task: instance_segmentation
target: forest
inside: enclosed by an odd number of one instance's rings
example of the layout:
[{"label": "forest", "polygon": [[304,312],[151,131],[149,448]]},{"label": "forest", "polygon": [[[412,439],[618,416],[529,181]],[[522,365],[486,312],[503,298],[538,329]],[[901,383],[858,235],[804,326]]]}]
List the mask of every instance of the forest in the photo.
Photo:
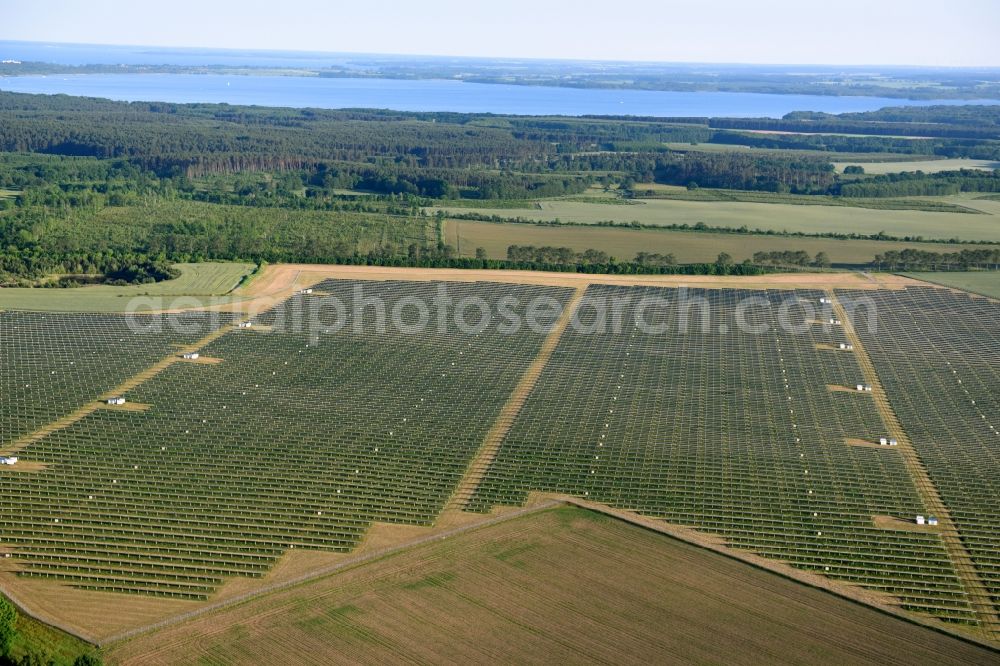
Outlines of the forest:
[{"label": "forest", "polygon": [[[406,193],[438,198],[507,199],[575,194],[614,171],[643,183],[655,175],[661,182],[813,193],[833,191],[834,177],[822,158],[793,151],[913,153],[991,159],[1000,154],[1000,119],[994,107],[922,107],[920,112],[891,110],[862,114],[790,114],[783,119],[649,119],[509,117],[475,114],[239,107],[223,104],[129,103],[95,99],[0,93],[0,151],[121,159],[160,178],[178,176],[190,179],[212,174],[298,170],[310,172],[303,184],[385,193]],[[786,149],[765,155],[706,154],[665,148],[667,143],[704,142]],[[859,136],[736,133],[733,129],[851,133]],[[981,117],[980,124],[970,124],[970,117]]]},{"label": "forest", "polygon": [[[641,182],[686,188],[867,199],[1000,191],[1000,171],[966,170],[869,175],[856,168],[839,175],[831,162],[845,150],[855,158],[865,154],[996,155],[1000,147],[1000,111],[993,107],[959,106],[904,107],[857,114],[792,113],[782,119],[538,117],[479,114],[243,107],[224,104],[167,104],[0,92],[0,284],[67,286],[93,281],[140,283],[170,278],[172,262],[211,260],[395,263],[450,265],[470,261],[490,265],[657,272],[687,270],[670,255],[647,254],[623,260],[598,249],[566,255],[567,248],[531,248],[513,244],[506,260],[462,257],[442,241],[443,219],[424,210],[438,202],[487,201],[501,207],[532,206],[537,199],[584,197],[597,187],[626,203]],[[752,262],[756,271],[825,265],[816,258],[764,252]],[[688,150],[687,144],[754,145],[771,150]],[[971,261],[959,253],[958,258],[922,259],[923,264],[945,267]],[[847,134],[758,134],[746,130],[832,132]],[[738,270],[718,262],[697,268],[702,271]]]}]

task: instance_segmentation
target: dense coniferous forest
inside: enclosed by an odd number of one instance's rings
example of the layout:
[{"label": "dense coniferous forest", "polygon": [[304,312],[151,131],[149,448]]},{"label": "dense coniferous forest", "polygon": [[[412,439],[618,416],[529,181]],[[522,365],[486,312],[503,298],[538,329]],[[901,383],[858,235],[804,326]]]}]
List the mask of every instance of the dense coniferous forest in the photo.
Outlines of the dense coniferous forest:
[{"label": "dense coniferous forest", "polygon": [[[977,170],[869,175],[860,170],[837,175],[831,162],[842,152],[995,157],[1000,149],[1000,111],[995,107],[906,107],[856,114],[792,113],[782,119],[512,117],[478,114],[242,107],[223,104],[127,103],[98,99],[0,93],[0,280],[7,284],[39,283],[66,287],[95,275],[108,282],[138,283],[169,278],[171,262],[213,260],[453,264],[466,261],[444,243],[441,220],[424,211],[437,200],[507,202],[579,196],[596,185],[628,197],[637,183],[864,199],[1000,191],[1000,172]],[[547,248],[526,249],[515,244],[504,265],[643,271],[694,270],[677,266],[672,257],[647,253],[624,262],[598,250],[565,256]],[[763,253],[757,267],[817,265],[814,259]],[[738,144],[776,149],[767,151],[703,151],[684,148],[695,143]],[[745,131],[810,132],[814,134],[764,134]],[[698,270],[723,270],[713,263]]]},{"label": "dense coniferous forest", "polygon": [[848,197],[938,196],[970,192],[1000,192],[1000,170],[987,171],[981,170],[964,169],[956,171],[950,171],[927,174],[916,172],[907,172],[874,176],[862,182],[846,183],[839,186],[839,193]]}]

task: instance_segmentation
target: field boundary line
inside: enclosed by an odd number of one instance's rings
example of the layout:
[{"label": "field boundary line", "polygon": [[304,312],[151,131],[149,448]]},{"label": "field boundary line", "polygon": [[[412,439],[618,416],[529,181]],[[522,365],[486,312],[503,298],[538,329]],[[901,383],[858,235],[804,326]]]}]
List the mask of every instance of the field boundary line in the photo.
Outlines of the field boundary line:
[{"label": "field boundary line", "polygon": [[566,503],[559,499],[552,499],[532,506],[516,509],[475,522],[459,526],[363,554],[327,567],[322,568],[285,581],[279,582],[181,614],[147,625],[131,629],[93,641],[97,647],[104,648],[117,643],[207,614],[235,606],[327,577],[358,566],[365,565],[419,546],[447,539],[457,535],[502,523],[517,518],[551,509]]},{"label": "field boundary line", "polygon": [[487,434],[446,506],[445,511],[464,511],[498,453],[502,443],[538,381],[576,312],[590,283],[577,286],[573,295],[564,307],[561,316],[547,336],[533,361],[526,369]]},{"label": "field boundary line", "polygon": [[991,638],[1000,637],[1000,617],[968,551],[965,546],[947,507],[894,410],[870,357],[847,312],[832,290],[827,292],[836,315],[840,320],[846,336],[854,346],[856,356],[867,384],[871,386],[875,404],[888,430],[888,435],[898,441],[898,450],[922,503],[929,513],[938,518],[941,540],[954,570],[966,593],[968,603],[980,623],[982,631]]}]

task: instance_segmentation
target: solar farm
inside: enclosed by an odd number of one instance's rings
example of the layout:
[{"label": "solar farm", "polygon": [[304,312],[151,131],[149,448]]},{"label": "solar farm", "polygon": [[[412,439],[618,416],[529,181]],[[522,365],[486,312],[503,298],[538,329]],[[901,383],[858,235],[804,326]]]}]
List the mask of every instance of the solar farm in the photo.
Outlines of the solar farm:
[{"label": "solar farm", "polygon": [[[162,330],[123,315],[0,312],[0,454],[17,461],[0,467],[0,581],[7,590],[61,590],[127,606],[140,600],[164,600],[174,614],[215,602],[234,580],[264,587],[291,553],[358,553],[376,525],[432,529],[447,515],[482,521],[545,496],[569,496],[696,530],[746,552],[842,582],[922,617],[990,639],[998,635],[1000,512],[1000,304],[943,289],[911,286],[904,289],[687,288],[615,283],[592,276],[581,285],[478,281],[324,279],[257,314],[191,312]],[[472,330],[421,322],[413,302],[432,302],[445,283],[450,297],[523,319],[537,299],[564,306],[553,327],[507,331],[496,323]],[[295,316],[333,297],[348,303],[360,294],[385,301],[405,326],[384,326],[374,305],[346,325],[297,326]],[[855,301],[877,306],[878,329],[869,328],[870,307],[850,316]]]},{"label": "solar farm", "polygon": [[[236,327],[202,348],[196,362],[179,361],[127,394],[127,405],[149,405],[148,410],[101,409],[18,452],[21,460],[47,465],[41,473],[3,475],[3,494],[8,500],[0,525],[4,545],[14,548],[23,576],[53,578],[84,589],[206,600],[228,576],[262,577],[287,549],[304,548],[347,551],[356,546],[372,521],[429,526],[443,507],[505,399],[536,353],[543,336],[467,335],[458,331],[440,336],[378,335],[374,317],[364,332],[319,333],[324,339],[310,344],[311,332],[267,333],[283,309],[261,315],[250,328]],[[420,283],[381,284],[383,298],[433,297],[433,286]],[[520,287],[513,292],[562,292],[558,289]],[[490,296],[488,287],[469,285],[479,295]],[[493,291],[494,299],[511,292],[507,286]],[[330,293],[351,286],[330,284]],[[452,285],[452,293],[460,295],[464,286]]]},{"label": "solar farm", "polygon": [[[973,620],[961,586],[936,535],[882,530],[873,525],[873,515],[912,517],[924,511],[897,452],[886,448],[848,445],[849,441],[877,441],[886,430],[869,394],[830,390],[830,386],[854,386],[862,373],[853,354],[839,351],[842,328],[812,324],[801,334],[783,332],[776,319],[761,318],[750,325],[767,325],[769,333],[709,330],[651,337],[634,329],[623,334],[590,335],[568,331],[472,502],[473,509],[486,510],[498,503],[520,503],[533,488],[570,494],[721,534],[729,543],[897,596],[908,606],[954,620]],[[770,306],[754,310],[773,315],[789,297],[818,304],[823,292],[772,293],[735,290],[709,290],[690,294],[692,299],[703,299],[717,321],[732,322],[736,305],[748,298],[766,299]],[[593,288],[592,292],[621,296],[640,288]],[[677,331],[676,322],[662,321],[670,331]]]},{"label": "solar farm", "polygon": [[976,577],[988,599],[982,599],[983,606],[991,605],[995,615],[1000,600],[1000,473],[1000,340],[1000,308],[995,301],[941,289],[913,288],[898,292],[844,293],[845,300],[867,295],[877,305],[878,330],[892,331],[891,336],[872,335],[867,321],[877,316],[859,307],[857,327],[903,427],[948,511],[969,558],[962,565]]}]

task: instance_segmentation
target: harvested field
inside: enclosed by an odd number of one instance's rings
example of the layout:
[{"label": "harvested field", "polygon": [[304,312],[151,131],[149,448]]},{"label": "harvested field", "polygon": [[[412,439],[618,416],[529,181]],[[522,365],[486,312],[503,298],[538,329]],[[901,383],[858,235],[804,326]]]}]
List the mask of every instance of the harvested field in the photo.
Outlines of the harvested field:
[{"label": "harvested field", "polygon": [[594,224],[604,221],[613,221],[626,224],[635,221],[651,225],[690,224],[703,223],[708,226],[813,233],[853,233],[870,235],[882,232],[897,237],[923,237],[927,239],[950,239],[1000,241],[1000,227],[997,223],[997,201],[984,201],[963,195],[952,197],[939,197],[934,200],[966,206],[990,215],[906,210],[883,210],[829,206],[734,202],[710,202],[657,199],[641,201],[631,205],[607,204],[558,200],[540,202],[541,210],[518,210],[492,209],[487,206],[475,209],[461,209],[454,212],[472,212],[505,218],[520,217],[535,221],[550,221],[559,220],[581,224]]},{"label": "harvested field", "polygon": [[[736,287],[782,289],[813,288],[852,288],[857,289],[898,288],[919,282],[899,275],[837,272],[774,274],[749,277],[736,276],[662,275],[619,275],[597,276],[585,274],[540,271],[404,268],[367,266],[307,264],[275,264],[266,266],[257,278],[249,284],[239,288],[221,302],[164,299],[159,302],[165,309],[149,311],[174,313],[202,310],[260,313],[286,300],[302,288],[315,285],[326,279],[351,280],[393,280],[459,282],[490,282],[574,287],[598,281],[605,284],[683,286],[718,288]],[[15,307],[11,310],[45,310],[58,312],[73,307],[59,297],[64,290],[34,289],[33,308]],[[268,330],[266,326],[257,324],[256,331]],[[313,295],[330,295],[317,290]]]},{"label": "harvested field", "polygon": [[[930,197],[900,197],[866,198],[844,197],[828,195],[809,195],[726,189],[700,189],[690,190],[685,187],[659,184],[641,184],[636,186],[637,200],[617,200],[618,204],[633,205],[638,201],[647,201],[651,199],[665,199],[698,202],[714,202],[776,204],[863,208],[878,210],[920,211],[931,212],[971,213],[976,214],[975,210],[953,202],[948,202]],[[448,207],[443,204],[438,204],[442,207]]]},{"label": "harvested field", "polygon": [[985,170],[1000,169],[1000,162],[991,160],[955,158],[949,159],[914,160],[902,161],[876,161],[870,162],[844,161],[838,156],[838,161],[833,163],[839,173],[843,173],[844,166],[859,165],[863,167],[866,174],[872,174],[876,175],[894,173],[921,171],[927,173],[933,173],[966,169],[980,169]]},{"label": "harvested field", "polygon": [[990,663],[995,654],[729,559],[607,517],[574,508],[559,508],[523,517],[424,546],[293,589],[149,634],[111,648],[106,657],[111,664],[240,663],[300,663],[305,664],[415,662],[584,663],[656,663],[667,659],[683,662],[753,664],[768,662],[851,663]]},{"label": "harvested field", "polygon": [[[741,144],[668,142],[664,145],[671,150],[683,152],[706,152],[713,153],[744,152],[762,154],[788,154],[792,151],[795,155],[817,157],[831,160],[835,158],[839,161],[845,161],[849,164],[856,164],[871,161],[887,162],[894,159],[900,161],[914,161],[915,156],[911,153],[859,153],[835,152],[820,150],[797,149],[793,151],[787,148],[773,148],[749,146]],[[934,156],[922,156],[928,161],[934,160]]]},{"label": "harvested field", "polygon": [[901,275],[836,272],[771,274],[751,277],[735,276],[679,275],[596,275],[543,271],[399,268],[384,267],[293,264],[268,265],[260,278],[241,294],[254,304],[267,299],[274,300],[287,298],[302,284],[314,284],[324,279],[381,281],[392,280],[454,282],[458,281],[548,285],[573,288],[593,283],[621,285],[678,287],[774,289],[781,290],[841,288],[860,289],[897,289],[921,283]]},{"label": "harvested field", "polygon": [[925,251],[954,252],[955,246],[940,244],[797,237],[604,227],[558,226],[483,222],[462,220],[447,220],[445,242],[460,249],[462,256],[474,256],[476,248],[483,247],[490,258],[506,259],[508,245],[565,246],[581,252],[591,248],[601,250],[620,260],[631,260],[639,252],[673,254],[679,263],[713,263],[720,252],[728,252],[738,262],[750,259],[755,252],[806,250],[811,256],[824,251],[834,264],[868,264],[879,254],[916,247]]}]

